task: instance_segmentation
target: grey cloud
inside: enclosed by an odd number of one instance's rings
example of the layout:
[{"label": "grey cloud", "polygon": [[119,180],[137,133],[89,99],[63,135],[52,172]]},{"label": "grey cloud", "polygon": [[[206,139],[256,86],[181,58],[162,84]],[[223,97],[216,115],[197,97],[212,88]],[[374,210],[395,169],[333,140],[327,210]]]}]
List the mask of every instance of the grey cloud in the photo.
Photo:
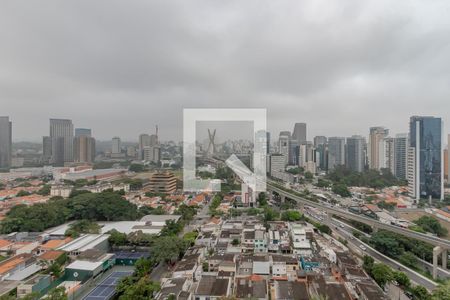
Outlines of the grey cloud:
[{"label": "grey cloud", "polygon": [[37,140],[48,131],[48,117],[65,117],[73,119],[76,126],[91,127],[98,138],[105,139],[118,135],[125,139],[136,139],[139,133],[151,131],[159,123],[162,139],[180,139],[182,134],[182,109],[188,107],[264,107],[268,109],[269,127],[275,137],[282,129],[292,130],[294,121],[308,122],[310,136],[318,134],[347,136],[353,134],[367,134],[369,126],[384,125],[396,132],[406,132],[409,115],[430,114],[441,116],[449,124],[450,64],[450,4],[445,1],[351,1],[310,1],[5,1],[0,4],[0,113],[11,117],[14,123],[14,139],[19,140]]}]

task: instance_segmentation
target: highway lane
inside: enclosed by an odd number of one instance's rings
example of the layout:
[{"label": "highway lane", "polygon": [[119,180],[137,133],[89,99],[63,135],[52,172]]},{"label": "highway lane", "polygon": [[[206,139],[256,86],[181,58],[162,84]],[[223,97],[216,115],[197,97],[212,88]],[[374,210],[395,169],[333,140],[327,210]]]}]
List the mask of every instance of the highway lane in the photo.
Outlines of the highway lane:
[{"label": "highway lane", "polygon": [[440,246],[447,249],[450,249],[450,241],[446,240],[433,236],[420,233],[393,225],[385,224],[373,219],[359,215],[354,214],[346,210],[339,209],[332,207],[326,206],[316,202],[311,201],[286,191],[279,188],[269,181],[267,184],[268,189],[276,192],[280,195],[287,197],[294,200],[320,209],[326,212],[331,215],[335,215],[350,219],[375,227],[379,229],[383,229],[404,235],[405,236],[416,239],[426,242],[435,246]]},{"label": "highway lane", "polygon": [[[367,255],[372,257],[376,260],[390,266],[392,269],[404,272],[410,279],[410,280],[416,284],[421,285],[431,291],[437,286],[437,283],[414,271],[402,265],[394,260],[387,257],[381,253],[367,245],[362,242],[353,236],[352,232],[341,227],[340,226],[341,223],[335,220],[332,220],[332,230],[346,240],[348,244],[348,247],[361,256]],[[359,246],[364,245],[364,250]]]}]

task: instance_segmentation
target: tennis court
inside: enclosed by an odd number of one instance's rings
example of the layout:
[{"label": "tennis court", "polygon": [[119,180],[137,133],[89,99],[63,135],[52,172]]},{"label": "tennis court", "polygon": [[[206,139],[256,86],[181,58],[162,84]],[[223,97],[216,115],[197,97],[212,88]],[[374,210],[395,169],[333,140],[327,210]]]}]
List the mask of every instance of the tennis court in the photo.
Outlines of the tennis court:
[{"label": "tennis court", "polygon": [[108,300],[114,296],[116,286],[121,279],[132,274],[132,271],[117,271],[112,273],[106,278],[90,292],[87,296],[82,299],[87,300]]}]

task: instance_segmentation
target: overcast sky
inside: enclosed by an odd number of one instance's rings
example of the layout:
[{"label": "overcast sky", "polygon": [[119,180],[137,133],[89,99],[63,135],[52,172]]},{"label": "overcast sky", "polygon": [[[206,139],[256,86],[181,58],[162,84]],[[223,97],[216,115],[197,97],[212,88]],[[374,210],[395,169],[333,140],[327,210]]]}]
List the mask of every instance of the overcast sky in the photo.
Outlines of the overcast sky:
[{"label": "overcast sky", "polygon": [[[340,136],[367,135],[369,126],[384,125],[393,133],[406,132],[410,115],[434,115],[444,118],[446,131],[450,133],[450,1],[399,1],[330,1],[260,1],[147,1],[113,0],[35,1],[8,0],[0,2],[0,115],[9,115],[13,122],[14,140],[40,141],[42,135],[48,135],[49,118],[71,118],[76,127],[92,128],[96,138],[103,140],[119,135],[124,140],[136,140],[140,133],[153,131],[158,123],[161,140],[182,139],[182,108],[218,108],[268,108],[268,127],[274,138],[280,130],[293,130],[294,122],[307,122],[309,140],[315,135]],[[232,131],[239,138],[239,131]]]}]

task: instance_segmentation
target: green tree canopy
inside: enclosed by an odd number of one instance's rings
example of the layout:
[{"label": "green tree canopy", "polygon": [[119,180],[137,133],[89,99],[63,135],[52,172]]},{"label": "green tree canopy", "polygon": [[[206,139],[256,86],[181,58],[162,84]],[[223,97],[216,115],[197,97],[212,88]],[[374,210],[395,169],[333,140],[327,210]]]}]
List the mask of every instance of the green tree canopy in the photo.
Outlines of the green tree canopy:
[{"label": "green tree canopy", "polygon": [[424,230],[431,233],[435,234],[440,237],[444,237],[448,234],[448,230],[440,224],[438,220],[435,218],[431,216],[423,216],[419,218],[420,219],[414,221],[414,223],[421,227]]},{"label": "green tree canopy", "polygon": [[379,263],[375,263],[372,268],[371,273],[372,276],[379,286],[383,288],[387,283],[393,281],[394,277],[394,275],[392,269],[388,266],[384,264]]}]

